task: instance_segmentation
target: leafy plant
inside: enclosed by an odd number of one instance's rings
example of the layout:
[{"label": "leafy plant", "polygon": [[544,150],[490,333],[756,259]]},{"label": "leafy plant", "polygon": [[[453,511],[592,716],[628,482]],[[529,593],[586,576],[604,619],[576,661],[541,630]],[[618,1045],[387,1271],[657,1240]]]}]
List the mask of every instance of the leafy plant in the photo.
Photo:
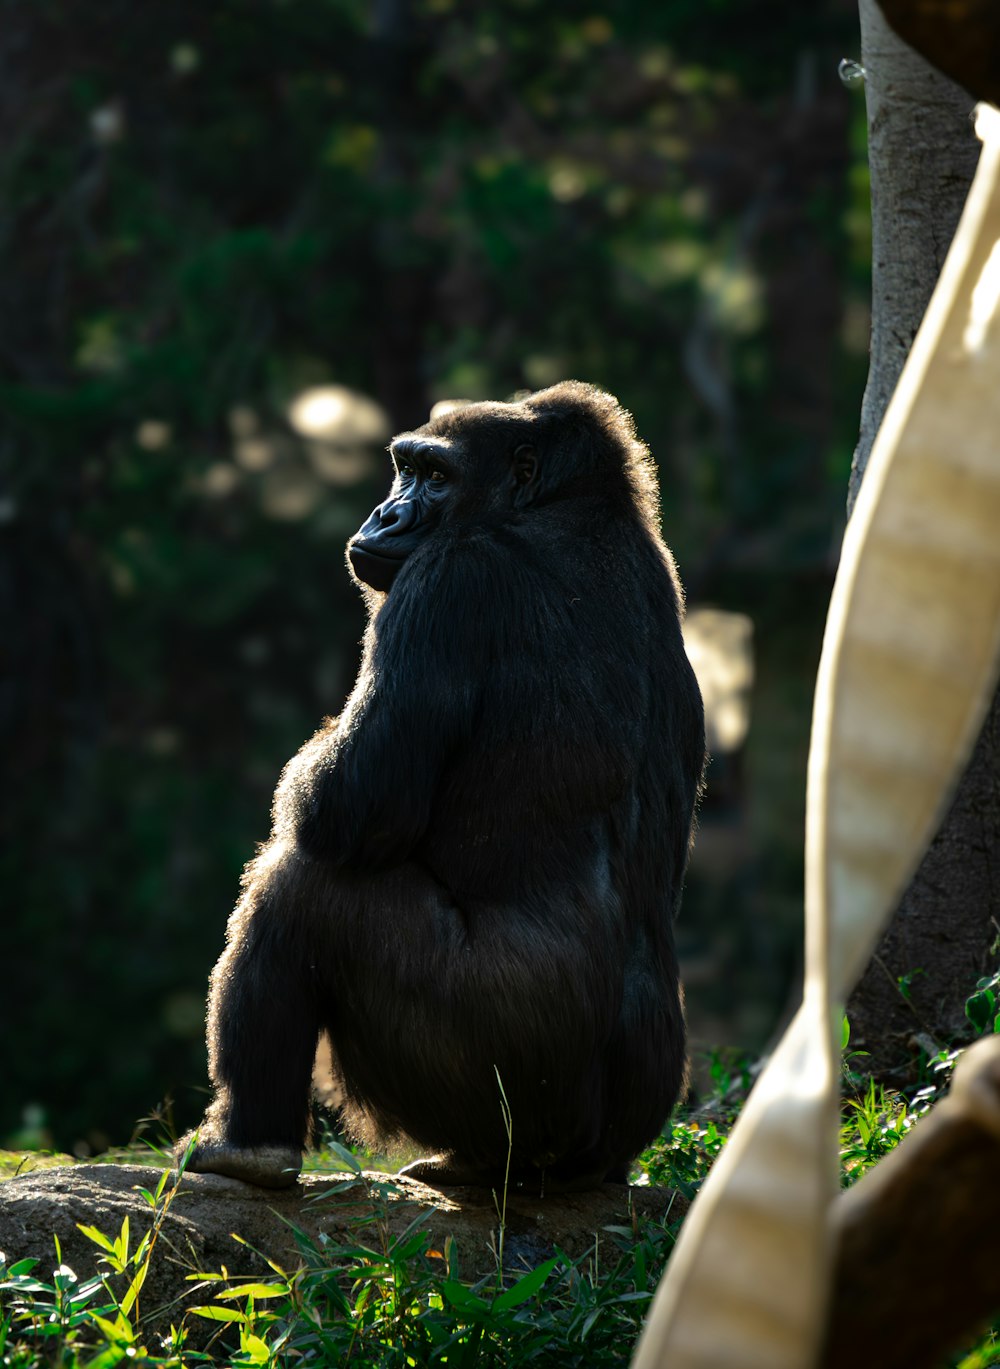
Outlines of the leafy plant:
[{"label": "leafy plant", "polygon": [[898,1144],[915,1119],[910,1115],[905,1099],[871,1078],[862,1097],[844,1098],[840,1136],[840,1154],[844,1183],[850,1184]]},{"label": "leafy plant", "polygon": [[897,986],[902,997],[911,1006],[913,1006],[912,990],[914,980],[918,977],[926,973],[923,968],[916,968],[897,977]]},{"label": "leafy plant", "polygon": [[714,1160],[726,1143],[728,1127],[711,1117],[685,1116],[681,1114],[672,1120],[665,1136],[654,1142],[638,1160],[639,1182],[676,1188],[688,1200],[694,1199]]},{"label": "leafy plant", "polygon": [[[139,1190],[154,1212],[151,1229],[136,1245],[127,1219],[115,1236],[86,1225],[80,1228],[100,1251],[105,1271],[83,1282],[65,1265],[57,1242],[58,1267],[50,1283],[36,1277],[35,1260],[0,1267],[0,1364],[5,1369],[38,1369],[56,1359],[66,1369],[105,1369],[134,1360],[179,1369],[181,1365],[269,1366],[304,1359],[377,1367],[438,1365],[481,1366],[535,1363],[556,1366],[624,1364],[674,1239],[670,1225],[639,1222],[595,1232],[592,1249],[575,1261],[557,1249],[522,1272],[497,1242],[497,1271],[471,1284],[462,1277],[456,1242],[450,1237],[437,1248],[423,1229],[427,1213],[421,1208],[403,1232],[392,1234],[387,1205],[402,1200],[398,1185],[364,1174],[358,1158],[336,1145],[328,1157],[343,1174],[317,1202],[326,1202],[363,1181],[369,1202],[345,1236],[312,1238],[296,1229],[297,1268],[286,1268],[258,1250],[271,1273],[263,1278],[234,1278],[227,1270],[192,1273],[188,1278],[212,1296],[186,1309],[181,1326],[172,1326],[159,1349],[151,1345],[140,1315],[140,1297],[166,1216],[177,1190],[175,1175],[165,1173],[153,1192]],[[195,1322],[215,1329],[204,1349],[189,1349]]]},{"label": "leafy plant", "polygon": [[978,980],[975,991],[965,1001],[965,1014],[979,1035],[991,1031],[996,1032],[1000,1031],[1000,1013],[997,1009],[997,996],[1000,989],[1000,970],[992,975]]}]

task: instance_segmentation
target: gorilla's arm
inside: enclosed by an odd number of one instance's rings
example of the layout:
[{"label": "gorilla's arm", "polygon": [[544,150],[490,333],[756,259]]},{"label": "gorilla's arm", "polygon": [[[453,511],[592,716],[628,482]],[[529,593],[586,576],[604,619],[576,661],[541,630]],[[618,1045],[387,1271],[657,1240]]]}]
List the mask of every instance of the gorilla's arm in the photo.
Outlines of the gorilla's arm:
[{"label": "gorilla's arm", "polygon": [[415,554],[398,577],[370,630],[359,680],[344,713],[295,757],[286,771],[276,802],[276,823],[283,825],[283,810],[290,804],[295,840],[308,853],[360,871],[385,868],[408,859],[426,831],[438,784],[451,756],[468,743],[476,716],[484,632],[489,631],[482,590],[488,581],[480,556],[449,557],[446,564],[429,565],[426,557]]}]

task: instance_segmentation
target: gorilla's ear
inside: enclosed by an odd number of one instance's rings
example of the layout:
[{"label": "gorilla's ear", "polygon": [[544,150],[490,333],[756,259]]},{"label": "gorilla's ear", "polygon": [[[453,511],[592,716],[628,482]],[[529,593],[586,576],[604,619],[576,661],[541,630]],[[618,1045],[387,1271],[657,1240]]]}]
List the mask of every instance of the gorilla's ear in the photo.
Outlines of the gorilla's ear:
[{"label": "gorilla's ear", "polygon": [[525,491],[535,483],[538,472],[538,464],[536,451],[534,446],[529,444],[521,444],[514,451],[512,461],[512,477],[515,488],[519,491]]}]

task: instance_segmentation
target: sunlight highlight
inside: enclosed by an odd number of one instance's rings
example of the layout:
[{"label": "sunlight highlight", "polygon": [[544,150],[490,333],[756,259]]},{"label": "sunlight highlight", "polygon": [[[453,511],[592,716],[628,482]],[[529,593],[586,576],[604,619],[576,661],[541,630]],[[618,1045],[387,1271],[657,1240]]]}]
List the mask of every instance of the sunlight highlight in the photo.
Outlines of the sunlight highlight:
[{"label": "sunlight highlight", "polygon": [[968,322],[963,334],[963,347],[966,352],[972,354],[979,352],[982,348],[989,328],[1000,304],[1000,239],[994,245],[972,293]]}]

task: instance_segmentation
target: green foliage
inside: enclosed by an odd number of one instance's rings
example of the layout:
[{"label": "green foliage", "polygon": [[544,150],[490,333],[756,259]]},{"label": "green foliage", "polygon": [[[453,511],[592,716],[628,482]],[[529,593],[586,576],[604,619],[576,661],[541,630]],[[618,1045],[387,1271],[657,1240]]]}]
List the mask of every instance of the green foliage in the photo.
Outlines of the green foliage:
[{"label": "green foliage", "polygon": [[924,968],[915,968],[907,973],[897,976],[897,984],[901,995],[907,1003],[912,1004],[912,989],[913,981],[918,977],[925,974]]},{"label": "green foliage", "polygon": [[[55,1362],[69,1369],[101,1369],[139,1359],[169,1369],[186,1365],[269,1366],[303,1361],[362,1364],[377,1369],[401,1366],[620,1365],[628,1362],[641,1322],[673,1246],[680,1219],[633,1223],[595,1233],[592,1250],[576,1261],[557,1251],[522,1272],[497,1256],[497,1272],[472,1284],[463,1277],[454,1238],[435,1244],[422,1228],[423,1211],[395,1235],[386,1218],[390,1201],[397,1209],[401,1197],[394,1183],[366,1176],[357,1157],[334,1142],[325,1159],[334,1172],[324,1202],[365,1183],[368,1208],[345,1233],[323,1234],[316,1239],[296,1230],[296,1265],[284,1267],[257,1250],[271,1272],[260,1278],[235,1278],[225,1270],[189,1274],[202,1300],[187,1306],[180,1325],[152,1344],[140,1313],[140,1296],[166,1214],[178,1191],[172,1174],[165,1172],[155,1190],[142,1193],[153,1214],[151,1229],[136,1245],[126,1219],[117,1235],[80,1227],[101,1251],[106,1273],[82,1282],[64,1263],[56,1241],[57,1267],[49,1282],[37,1276],[37,1261],[0,1259],[0,1365],[5,1369],[38,1369]],[[861,1095],[844,1099],[841,1134],[843,1182],[849,1185],[897,1146],[910,1127],[943,1095],[959,1051],[942,1051],[928,1066],[929,1082],[908,1098],[870,1082]],[[743,1068],[736,1080],[725,1068],[724,1090],[675,1120],[669,1134],[640,1157],[641,1182],[668,1183],[689,1199],[697,1194],[739,1111],[750,1078]],[[999,1362],[995,1331],[955,1362],[957,1369],[980,1369]],[[214,1329],[205,1349],[190,1349],[191,1327],[196,1321]]]},{"label": "green foliage", "polygon": [[955,1369],[987,1369],[1000,1363],[1000,1334],[995,1330],[991,1330],[982,1339],[979,1344],[958,1359],[954,1361]]},{"label": "green foliage", "polygon": [[751,1088],[755,1071],[744,1053],[726,1049],[709,1052],[708,1071],[713,1086],[707,1099],[695,1106],[677,1108],[662,1136],[641,1155],[636,1163],[638,1182],[674,1188],[689,1202],[695,1198],[715,1159],[721,1150]]},{"label": "green foliage", "polygon": [[872,1078],[860,1098],[844,1099],[840,1139],[840,1152],[844,1183],[849,1185],[898,1144],[915,1119],[902,1096],[888,1091]]},{"label": "green foliage", "polygon": [[977,981],[976,990],[965,1002],[965,1014],[979,1035],[989,1031],[1000,1032],[1000,1014],[997,1010],[997,995],[1000,990],[1000,970],[991,976],[981,978]]},{"label": "green foliage", "polygon": [[35,1276],[38,1260],[27,1259],[11,1262],[0,1252],[0,1366],[33,1366],[56,1362],[71,1369],[105,1369],[140,1357],[152,1364],[181,1365],[178,1353],[184,1342],[184,1332],[171,1328],[171,1352],[162,1358],[148,1354],[140,1336],[139,1299],[166,1216],[179,1187],[180,1176],[165,1170],[154,1191],[138,1190],[153,1213],[152,1224],[133,1250],[127,1214],[117,1237],[106,1235],[93,1227],[79,1224],[79,1230],[104,1252],[100,1259],[108,1271],[81,1282],[73,1270],[63,1263],[59,1238],[54,1236],[57,1264],[50,1283]]},{"label": "green foliage", "polygon": [[712,1084],[712,1091],[720,1100],[743,1100],[750,1090],[753,1071],[753,1062],[744,1052],[731,1048],[713,1048],[709,1054],[709,1074]]},{"label": "green foliage", "polygon": [[[834,72],[856,21],[835,4],[781,7],[764,26],[749,0],[596,11],[567,0],[459,5],[452,0],[417,0],[376,14],[357,0],[218,1],[210,11],[185,1],[167,6],[15,6],[3,21],[19,55],[5,88],[10,116],[0,162],[7,260],[0,314],[0,529],[7,552],[0,584],[11,678],[0,713],[11,784],[4,793],[5,1012],[16,1033],[0,1100],[0,1140],[17,1135],[85,1153],[126,1137],[129,1120],[172,1091],[182,1127],[202,1109],[204,988],[243,863],[266,833],[270,794],[282,763],[350,688],[362,606],[343,569],[343,541],[383,490],[386,472],[374,444],[351,475],[289,424],[288,405],[307,386],[335,381],[376,397],[398,427],[422,420],[436,397],[502,395],[574,374],[620,393],[661,463],[670,533],[690,584],[705,598],[734,585],[735,601],[804,642],[839,510],[864,368],[864,345],[838,338],[842,286],[864,314],[860,252],[863,146],[850,147],[852,113]],[[798,902],[798,798],[770,818],[766,859]],[[780,981],[789,951],[756,934],[753,969]],[[775,728],[806,730],[807,687],[792,712],[775,691]],[[781,752],[771,732],[759,773]]]},{"label": "green foliage", "polygon": [[715,1158],[725,1144],[726,1131],[717,1120],[696,1118],[682,1119],[669,1123],[669,1134],[666,1140],[655,1142],[636,1163],[640,1173],[651,1184],[672,1186],[689,1199],[694,1199]]},{"label": "green foliage", "polygon": [[[172,1328],[164,1349],[158,1353],[143,1334],[138,1301],[164,1216],[177,1189],[167,1173],[154,1193],[144,1194],[155,1212],[151,1231],[132,1251],[127,1219],[117,1237],[81,1227],[103,1252],[111,1277],[98,1276],[82,1284],[61,1261],[50,1284],[34,1277],[35,1260],[0,1266],[0,1365],[36,1368],[55,1355],[66,1369],[99,1369],[138,1358],[151,1365],[276,1365],[309,1358],[326,1363],[352,1362],[373,1366],[542,1364],[557,1366],[621,1364],[626,1362],[673,1237],[654,1223],[596,1232],[592,1251],[575,1261],[558,1252],[523,1273],[510,1271],[498,1260],[498,1274],[471,1284],[462,1280],[455,1241],[450,1237],[438,1251],[420,1228],[422,1210],[399,1236],[390,1236],[385,1216],[387,1201],[400,1198],[393,1186],[367,1180],[371,1210],[343,1237],[321,1236],[317,1242],[296,1231],[300,1265],[290,1272],[264,1256],[272,1275],[250,1282],[232,1279],[227,1272],[191,1274],[189,1279],[213,1294],[212,1300],[187,1307],[181,1326]],[[186,1349],[191,1318],[212,1324],[218,1332],[203,1352]],[[330,1189],[329,1198],[363,1178],[354,1159],[341,1150],[336,1158],[351,1171],[348,1179]]]},{"label": "green foliage", "polygon": [[[924,1082],[907,1092],[892,1090],[874,1079],[855,1072],[854,1064],[864,1053],[846,1052],[842,1060],[846,1088],[841,1107],[840,1145],[841,1177],[845,1188],[857,1181],[880,1159],[894,1149],[916,1122],[947,1093],[955,1064],[962,1049],[942,1049],[925,1061],[922,1072]],[[845,1017],[844,1039],[849,1038],[849,1026]]]}]

